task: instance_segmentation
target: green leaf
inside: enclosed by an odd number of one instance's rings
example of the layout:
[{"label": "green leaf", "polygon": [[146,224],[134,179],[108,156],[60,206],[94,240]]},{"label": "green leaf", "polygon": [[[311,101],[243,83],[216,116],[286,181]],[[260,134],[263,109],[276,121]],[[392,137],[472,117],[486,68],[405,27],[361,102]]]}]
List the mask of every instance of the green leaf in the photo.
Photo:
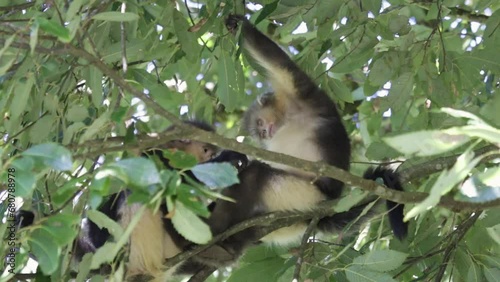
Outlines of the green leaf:
[{"label": "green leaf", "polygon": [[91,139],[108,125],[111,112],[106,112],[102,114],[97,118],[92,123],[86,130],[80,138],[80,143],[84,143],[83,142]]},{"label": "green leaf", "polygon": [[65,43],[69,43],[71,40],[70,34],[69,30],[62,26],[60,24],[42,17],[36,17],[35,21],[41,29],[49,34],[56,36],[59,40]]},{"label": "green leaf", "polygon": [[480,178],[482,174],[473,175],[466,180],[460,187],[460,192],[455,198],[461,201],[473,202],[482,203],[495,200],[500,198],[500,168],[493,168],[488,171],[496,171],[497,175],[489,179],[488,178],[488,183],[483,182]]},{"label": "green leaf", "polygon": [[496,143],[500,142],[500,130],[485,124],[476,124],[460,127],[456,127],[445,130],[450,134],[457,135],[457,136],[462,134],[470,137],[474,137],[483,139],[492,143]]},{"label": "green leaf", "polygon": [[184,52],[187,59],[191,62],[196,61],[199,57],[200,52],[201,48],[197,41],[197,37],[195,33],[187,32],[190,27],[186,19],[182,13],[175,9],[172,9],[173,15],[173,20],[175,32],[178,38],[181,48]]},{"label": "green leaf", "polygon": [[361,4],[364,10],[370,11],[371,12],[375,15],[378,15],[380,12],[382,4],[382,0],[362,0]]},{"label": "green leaf", "polygon": [[403,15],[396,15],[389,18],[389,30],[393,33],[407,34],[409,29],[409,20],[407,16]]},{"label": "green leaf", "polygon": [[89,115],[88,111],[86,107],[82,105],[72,105],[68,110],[66,115],[66,119],[71,122],[80,122],[85,120]]},{"label": "green leaf", "polygon": [[173,167],[173,168],[182,169],[190,168],[196,165],[197,161],[196,157],[192,155],[179,150],[174,151],[170,150],[163,150],[163,156],[169,160],[169,165]]},{"label": "green leaf", "polygon": [[487,232],[494,241],[499,245],[500,245],[500,224],[499,224],[492,227],[486,228]]},{"label": "green leaf", "polygon": [[407,72],[402,74],[394,80],[391,81],[391,88],[389,91],[389,95],[382,100],[381,109],[384,111],[390,108],[395,110],[405,108],[405,105],[411,97],[413,90],[414,82],[413,73]]},{"label": "green leaf", "polygon": [[454,258],[454,263],[457,271],[462,278],[463,281],[465,281],[468,275],[469,268],[471,264],[474,264],[474,261],[470,254],[459,248],[457,248]]},{"label": "green leaf", "polygon": [[212,239],[212,235],[209,226],[200,219],[195,213],[184,206],[184,204],[179,201],[175,201],[175,207],[168,206],[169,211],[172,211],[174,215],[172,218],[172,222],[175,228],[182,236],[188,240],[197,244],[205,244]]},{"label": "green leaf", "polygon": [[346,196],[341,198],[335,206],[334,210],[339,213],[340,212],[348,211],[350,209],[357,204],[367,196],[368,192],[366,192],[360,189],[352,189]]},{"label": "green leaf", "polygon": [[392,148],[392,147],[385,143],[380,141],[373,141],[375,142],[371,142],[366,151],[365,155],[368,159],[373,160],[383,160],[389,158],[394,158],[400,156],[400,153]]},{"label": "green leaf", "polygon": [[120,168],[127,176],[127,183],[137,187],[148,187],[148,186],[161,183],[160,176],[156,167],[152,161],[146,158],[136,157],[137,158],[124,159],[110,165],[109,167],[116,168]]},{"label": "green leaf", "polygon": [[[11,166],[17,170],[13,173],[15,182],[15,187],[16,191],[15,192],[16,196],[23,197],[27,197],[31,196],[36,184],[36,179],[34,174],[32,170],[34,166],[34,160],[31,158],[17,158],[12,161]],[[6,171],[1,175],[5,178],[2,179],[7,179],[7,175],[5,175]]]},{"label": "green leaf", "polygon": [[73,0],[69,5],[69,7],[67,11],[66,12],[66,16],[65,14],[66,21],[70,21],[71,20],[76,16],[80,9],[84,4],[87,4],[88,0]]},{"label": "green leaf", "polygon": [[75,282],[85,282],[87,277],[90,272],[92,259],[93,255],[92,253],[88,253],[83,256],[83,257],[81,261],[79,262],[78,267],[78,273]]},{"label": "green leaf", "polygon": [[33,54],[37,45],[38,41],[38,39],[39,25],[37,21],[34,21],[30,28],[30,40],[29,45],[30,43],[30,48],[31,54]]},{"label": "green leaf", "polygon": [[218,82],[217,95],[222,103],[226,108],[226,112],[231,112],[236,108],[238,95],[238,84],[235,71],[236,66],[233,58],[231,58],[230,54],[224,50],[221,50],[221,53],[219,57],[218,74],[219,78]]},{"label": "green leaf", "polygon": [[91,94],[93,104],[97,107],[100,107],[102,103],[103,99],[103,95],[102,80],[103,79],[101,71],[95,67],[91,66],[89,66],[88,71],[89,71],[88,76],[88,85],[92,91]]},{"label": "green leaf", "polygon": [[41,161],[45,164],[56,170],[61,171],[68,171],[72,169],[72,159],[70,151],[64,147],[56,143],[46,143],[44,144],[36,145],[27,150],[22,153],[22,156],[33,157]]},{"label": "green leaf", "polygon": [[10,118],[15,119],[19,118],[24,111],[30,111],[27,107],[31,91],[35,81],[33,73],[26,73],[27,79],[21,79],[17,81],[14,92],[15,94],[10,105]]},{"label": "green leaf", "polygon": [[430,156],[440,154],[454,149],[466,143],[470,140],[468,136],[453,134],[457,131],[439,130],[430,130],[426,131],[420,131],[398,135],[393,137],[386,137],[382,139],[390,146],[408,156]]},{"label": "green leaf", "polygon": [[210,213],[205,202],[201,200],[197,194],[192,191],[196,191],[192,186],[182,183],[178,186],[177,193],[177,200],[182,202],[186,207],[194,212],[198,215],[208,218],[210,215]]},{"label": "green leaf", "polygon": [[64,135],[62,143],[64,145],[68,145],[74,138],[80,132],[85,128],[85,124],[82,122],[76,122],[67,127],[64,132]]},{"label": "green leaf", "polygon": [[282,258],[278,257],[274,257],[266,259],[260,261],[249,264],[244,265],[234,271],[227,281],[228,282],[253,282],[257,281],[262,282],[274,282],[278,281],[277,274],[281,271],[283,267],[285,262]]},{"label": "green leaf", "polygon": [[387,63],[385,59],[385,57],[383,57],[376,60],[375,60],[371,68],[370,67],[370,72],[368,76],[369,81],[372,85],[379,86],[383,85],[388,81],[390,80],[393,74],[394,69],[390,67]]},{"label": "green leaf", "polygon": [[100,228],[106,228],[111,235],[115,238],[120,238],[123,234],[124,231],[122,227],[115,221],[109,218],[108,216],[101,212],[97,210],[88,210],[87,213],[88,218],[93,222]]},{"label": "green leaf", "polygon": [[483,267],[484,274],[488,282],[498,282],[498,281],[500,278],[500,269],[496,268],[491,268]]},{"label": "green leaf", "polygon": [[347,277],[350,282],[396,282],[391,275],[370,270],[363,266],[357,265],[353,265],[346,268],[345,271]]},{"label": "green leaf", "polygon": [[106,242],[102,247],[98,248],[92,257],[91,269],[96,269],[100,266],[105,263],[108,263],[113,261],[117,253],[117,250],[120,249],[119,244],[114,242]]},{"label": "green leaf", "polygon": [[473,263],[469,266],[468,273],[466,280],[468,282],[480,282],[484,281],[483,278],[483,274],[480,267],[475,263]]},{"label": "green leaf", "polygon": [[[17,172],[13,173],[15,182],[15,192],[16,196],[23,197],[27,197],[31,196],[33,191],[35,188],[36,180],[35,176],[32,171],[28,170],[29,171],[21,170],[17,170],[15,171]],[[13,166],[15,167],[14,163]]]},{"label": "green leaf", "polygon": [[388,272],[396,269],[400,267],[404,262],[408,255],[408,254],[396,251],[390,250],[375,250],[363,255],[358,257],[354,259],[354,264],[358,264],[363,267],[366,267],[374,271],[381,272]]},{"label": "green leaf", "polygon": [[328,78],[328,86],[330,90],[331,90],[333,94],[338,100],[343,101],[348,103],[352,103],[354,101],[351,92],[340,80],[333,78]]},{"label": "green leaf", "polygon": [[482,157],[480,157],[473,159],[474,155],[471,150],[471,147],[461,155],[459,157],[452,168],[440,174],[438,178],[432,187],[428,197],[423,201],[417,204],[405,215],[404,219],[405,221],[426,211],[438,204],[442,196],[450,192],[452,188],[463,180],[474,167],[478,164]]},{"label": "green leaf", "polygon": [[256,25],[266,18],[273,12],[275,11],[278,5],[279,1],[277,0],[269,4],[266,4],[259,12],[259,14],[256,20],[255,21],[255,25]]},{"label": "green leaf", "polygon": [[123,12],[125,13],[117,12],[104,12],[96,14],[92,18],[92,19],[112,22],[126,22],[135,21],[139,19],[139,15],[129,12]]},{"label": "green leaf", "polygon": [[57,269],[58,265],[59,256],[61,252],[61,248],[58,247],[51,239],[51,234],[42,229],[34,232],[33,231],[32,238],[30,241],[31,250],[36,257],[39,261],[39,265],[42,271],[46,274],[51,274]]},{"label": "green leaf", "polygon": [[49,136],[52,132],[52,126],[58,123],[57,122],[57,121],[53,115],[46,115],[42,117],[32,126],[29,131],[29,135],[31,142],[35,143],[39,143],[50,140]]},{"label": "green leaf", "polygon": [[214,188],[227,187],[239,182],[238,175],[238,171],[231,164],[227,163],[206,163],[194,166],[191,170],[198,180],[199,180],[209,187]]},{"label": "green leaf", "polygon": [[79,220],[78,216],[70,214],[57,214],[43,220],[39,226],[31,234],[29,240],[32,252],[39,260],[38,262],[42,270],[46,274],[51,274],[56,270],[59,264],[59,258],[62,248],[73,241],[77,234],[75,227]]}]

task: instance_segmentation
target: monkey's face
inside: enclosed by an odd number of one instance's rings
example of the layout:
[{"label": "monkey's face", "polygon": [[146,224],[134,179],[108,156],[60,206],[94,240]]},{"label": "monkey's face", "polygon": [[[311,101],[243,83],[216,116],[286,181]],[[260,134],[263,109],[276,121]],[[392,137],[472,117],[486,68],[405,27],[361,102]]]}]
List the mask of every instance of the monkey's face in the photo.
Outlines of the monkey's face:
[{"label": "monkey's face", "polygon": [[278,128],[277,120],[275,115],[270,108],[266,107],[261,109],[256,117],[255,121],[255,125],[258,135],[259,139],[264,140],[268,139],[272,139]]},{"label": "monkey's face", "polygon": [[215,157],[218,151],[217,147],[213,145],[202,142],[186,139],[181,140],[175,140],[170,146],[171,149],[177,149],[185,152],[195,156],[198,162],[202,163],[206,162]]},{"label": "monkey's face", "polygon": [[251,136],[261,141],[272,139],[276,132],[278,131],[282,124],[283,115],[281,110],[277,107],[275,97],[273,93],[265,93],[257,98],[255,102],[251,106],[246,113],[244,121],[244,126]]}]

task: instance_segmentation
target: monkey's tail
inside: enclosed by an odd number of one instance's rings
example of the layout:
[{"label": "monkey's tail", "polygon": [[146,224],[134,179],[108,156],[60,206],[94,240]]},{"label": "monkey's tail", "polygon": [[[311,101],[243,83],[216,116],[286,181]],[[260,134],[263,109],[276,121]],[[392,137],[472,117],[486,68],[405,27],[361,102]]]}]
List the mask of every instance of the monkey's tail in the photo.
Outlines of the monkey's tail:
[{"label": "monkey's tail", "polygon": [[33,224],[35,218],[35,214],[33,212],[25,210],[18,210],[15,214],[15,224],[18,229],[21,228],[27,227]]},{"label": "monkey's tail", "polygon": [[[331,216],[323,218],[318,222],[318,227],[321,231],[330,233],[342,231],[347,227],[354,227],[349,225],[359,226],[377,214],[371,209],[364,214],[363,212],[367,206],[371,204],[370,202],[354,207],[347,211],[335,214]],[[390,201],[386,201],[388,212],[389,221],[394,235],[400,240],[406,237],[408,230],[407,223],[403,222],[404,212],[404,205]],[[402,191],[402,186],[397,173],[390,169],[382,167],[378,167],[376,168],[370,168],[364,172],[363,178],[373,180],[381,178],[386,186],[391,189]]]},{"label": "monkey's tail", "polygon": [[[408,229],[407,223],[403,222],[404,214],[404,205],[400,204],[387,200],[386,204],[388,211],[388,215],[390,224],[394,234],[400,241],[407,236]],[[387,188],[399,191],[403,191],[399,176],[394,170],[385,168],[379,166],[374,169],[370,168],[364,173],[363,178],[367,179],[374,180],[381,178]]]}]

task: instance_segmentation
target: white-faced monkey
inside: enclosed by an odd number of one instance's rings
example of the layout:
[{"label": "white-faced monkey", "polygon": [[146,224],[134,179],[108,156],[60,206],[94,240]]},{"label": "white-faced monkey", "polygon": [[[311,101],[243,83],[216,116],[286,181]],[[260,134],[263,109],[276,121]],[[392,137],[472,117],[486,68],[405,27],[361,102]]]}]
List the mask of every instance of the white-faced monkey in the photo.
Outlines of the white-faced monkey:
[{"label": "white-faced monkey", "polygon": [[[288,56],[280,47],[259,31],[242,16],[230,16],[225,23],[233,34],[240,25],[242,46],[254,60],[264,68],[274,91],[260,96],[250,107],[244,116],[243,127],[268,150],[311,161],[321,161],[345,170],[349,170],[350,154],[350,141],[334,102]],[[219,234],[235,224],[256,216],[275,211],[305,211],[313,209],[321,201],[338,198],[342,191],[343,183],[334,179],[323,177],[318,179],[308,173],[279,164],[262,162],[253,160],[239,175],[240,183],[224,190],[224,195],[233,198],[235,202],[218,200],[208,222],[212,229],[213,234]],[[300,242],[308,223],[304,222],[277,230],[261,238],[256,228],[249,228],[228,238],[219,244],[199,254],[196,259],[206,264],[217,266],[226,265],[239,257],[245,248],[258,241],[282,245]],[[365,206],[361,206],[320,220],[318,224],[319,230],[325,232],[338,232],[358,217]],[[405,236],[407,228],[402,220],[403,208],[390,202],[389,216],[395,236],[401,238]],[[368,179],[383,178],[389,188],[401,190],[401,186],[396,176],[392,171],[379,168],[366,172],[364,177]],[[217,253],[222,248],[226,252],[234,255],[226,261],[221,261]]]}]

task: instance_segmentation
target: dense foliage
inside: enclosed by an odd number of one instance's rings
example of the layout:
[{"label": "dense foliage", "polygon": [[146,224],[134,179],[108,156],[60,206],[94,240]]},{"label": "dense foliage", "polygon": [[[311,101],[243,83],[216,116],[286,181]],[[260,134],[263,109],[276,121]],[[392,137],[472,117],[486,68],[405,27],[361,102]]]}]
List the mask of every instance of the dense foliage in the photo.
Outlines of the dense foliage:
[{"label": "dense foliage", "polygon": [[[240,1],[121,1],[58,0],[48,1],[0,0],[0,100],[2,141],[0,171],[1,178],[0,209],[3,218],[1,254],[8,258],[0,281],[20,279],[36,277],[36,281],[67,281],[71,275],[79,282],[92,275],[92,281],[103,281],[103,276],[89,272],[103,263],[112,263],[112,278],[120,282],[125,270],[123,248],[131,228],[123,229],[95,210],[106,196],[127,187],[133,190],[133,200],[155,207],[165,199],[175,210],[172,220],[178,231],[193,242],[206,243],[213,237],[199,217],[208,216],[205,200],[218,197],[218,189],[235,182],[235,172],[229,167],[195,165],[192,158],[179,153],[171,156],[179,169],[194,168],[207,186],[179,184],[182,172],[167,170],[150,160],[138,157],[139,150],[182,136],[239,149],[238,143],[186,128],[154,140],[142,137],[148,133],[160,133],[180,119],[197,118],[217,125],[217,134],[233,139],[246,133],[238,131],[241,114],[257,95],[270,90],[257,65],[240,55],[236,39],[225,29],[224,18],[231,13],[244,13],[260,28],[287,50],[294,59],[339,105],[354,148],[352,173],[359,176],[370,164],[397,160],[407,192],[395,195],[363,184],[342,201],[343,207],[352,206],[365,195],[362,190],[406,204],[406,216],[410,223],[410,236],[402,242],[392,237],[382,212],[359,234],[315,239],[297,248],[283,249],[259,246],[249,251],[236,267],[216,272],[208,281],[339,281],[497,281],[500,276],[500,171],[499,164],[500,124],[500,2],[493,0],[434,0],[430,1],[376,0],[265,0],[244,4]],[[107,244],[96,255],[87,257],[76,269],[71,269],[71,246],[84,215],[111,229],[116,242]],[[12,211],[21,207],[37,214],[36,224],[21,231],[11,231]],[[17,275],[28,264],[28,253],[33,253],[39,264],[35,275]],[[267,156],[247,145],[243,151],[261,157]]]}]

